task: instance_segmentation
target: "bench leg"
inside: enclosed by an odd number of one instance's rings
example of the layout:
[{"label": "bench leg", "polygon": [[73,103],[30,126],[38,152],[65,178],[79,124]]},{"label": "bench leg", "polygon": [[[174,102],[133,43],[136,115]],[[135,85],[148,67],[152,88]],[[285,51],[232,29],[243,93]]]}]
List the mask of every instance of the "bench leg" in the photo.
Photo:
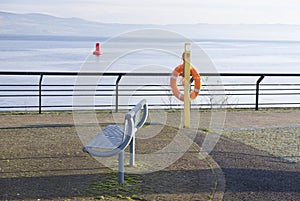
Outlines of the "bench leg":
[{"label": "bench leg", "polygon": [[131,167],[134,166],[135,162],[135,137],[133,137],[130,143],[130,165]]},{"label": "bench leg", "polygon": [[125,183],[124,182],[124,150],[123,150],[119,153],[118,158],[118,180],[119,184]]}]

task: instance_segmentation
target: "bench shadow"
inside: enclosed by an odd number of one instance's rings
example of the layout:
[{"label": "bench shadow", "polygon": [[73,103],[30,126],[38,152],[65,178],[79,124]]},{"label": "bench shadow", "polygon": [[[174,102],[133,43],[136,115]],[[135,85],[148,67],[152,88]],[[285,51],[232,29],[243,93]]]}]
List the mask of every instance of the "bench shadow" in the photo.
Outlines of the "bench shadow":
[{"label": "bench shadow", "polygon": [[[117,173],[102,173],[100,174],[85,174],[57,176],[34,177],[0,178],[0,200],[7,200],[34,199],[56,199],[80,197],[91,197],[100,196],[104,194],[114,196],[118,193],[115,190],[111,191],[102,188],[104,183],[113,181],[117,183]],[[178,194],[212,193],[214,182],[214,178],[210,170],[166,170],[142,175],[126,174],[125,181],[131,185],[125,186],[127,193],[136,195],[143,194]],[[226,181],[226,191],[239,192],[300,192],[300,172],[279,171],[243,169],[228,168],[222,170],[227,174],[235,175],[238,177],[247,177],[248,182],[238,179],[230,179]]]},{"label": "bench shadow", "polygon": [[[104,195],[111,196],[116,196],[116,192],[115,189],[109,190],[102,188],[105,183],[112,185],[112,188],[118,188],[123,185],[117,184],[118,178],[116,172],[109,172],[111,173],[89,174],[55,176],[31,177],[4,178],[0,178],[0,200],[46,199],[52,199],[82,197],[92,197]],[[198,176],[193,179],[189,180],[188,176],[201,174],[206,175],[211,175],[210,170],[196,171],[161,171],[142,175],[142,174],[125,174],[125,187],[119,191],[121,195],[125,188],[129,195],[134,195],[152,193],[164,194],[210,192],[213,185],[213,180],[207,183],[207,188],[199,188],[199,180]],[[179,185],[174,185],[174,182],[183,181],[182,177],[187,179]]]}]

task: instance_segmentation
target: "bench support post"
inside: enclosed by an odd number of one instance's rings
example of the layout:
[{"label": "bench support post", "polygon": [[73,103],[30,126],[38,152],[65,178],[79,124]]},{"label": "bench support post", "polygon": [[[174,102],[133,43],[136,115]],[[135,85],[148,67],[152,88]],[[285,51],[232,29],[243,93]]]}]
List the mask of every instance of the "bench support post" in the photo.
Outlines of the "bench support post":
[{"label": "bench support post", "polygon": [[134,136],[131,141],[130,144],[130,166],[133,167],[135,163],[135,136]]},{"label": "bench support post", "polygon": [[120,184],[124,183],[124,150],[123,150],[119,153],[118,158],[118,183]]}]

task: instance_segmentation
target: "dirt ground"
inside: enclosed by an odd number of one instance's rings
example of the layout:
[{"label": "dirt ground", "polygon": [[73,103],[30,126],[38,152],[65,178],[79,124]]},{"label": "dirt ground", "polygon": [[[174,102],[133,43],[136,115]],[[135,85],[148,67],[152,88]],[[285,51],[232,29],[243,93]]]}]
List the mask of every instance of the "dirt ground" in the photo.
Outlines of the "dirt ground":
[{"label": "dirt ground", "polygon": [[[1,128],[0,133],[0,148],[1,152],[0,165],[0,200],[7,200],[212,200],[222,197],[222,183],[221,172],[210,157],[204,159],[199,153],[199,147],[194,143],[179,160],[162,170],[146,174],[125,174],[125,185],[119,185],[117,181],[117,173],[101,164],[94,158],[82,152],[83,145],[78,136],[73,123],[72,113],[48,113],[43,115],[31,114],[6,114],[0,115]],[[147,140],[139,139],[136,143],[137,153],[155,152],[168,144],[177,132],[176,128],[165,126],[159,135]],[[100,113],[101,124],[110,123],[112,119],[110,113]],[[204,133],[199,131],[199,135],[205,135]]]},{"label": "dirt ground", "polygon": [[[211,125],[213,119],[221,121],[224,116],[223,112],[217,111],[213,113],[206,111],[201,112],[196,138],[190,148],[185,152],[181,158],[162,170],[146,174],[125,174],[125,185],[118,185],[116,171],[106,167],[94,158],[82,152],[83,145],[78,136],[72,112],[50,112],[39,115],[34,113],[13,113],[0,114],[0,200],[223,200],[294,200],[300,200],[300,182],[299,145],[300,109],[269,109],[260,111],[246,110],[227,110],[223,123]],[[146,121],[148,130],[159,128],[163,128],[158,136],[137,140],[137,153],[149,153],[164,147],[172,140],[177,132],[176,123],[180,114],[171,110],[168,114],[170,120],[176,122],[167,126],[158,124],[160,116],[159,112]],[[213,135],[213,133],[223,133],[211,154],[206,158],[199,154],[203,141],[207,135]],[[101,112],[96,115],[101,127],[114,122],[120,123],[123,121],[109,112]],[[294,145],[288,152],[279,152],[281,146],[289,146]],[[289,161],[284,157],[288,154],[297,160]],[[265,140],[270,138],[268,146],[264,146]],[[285,138],[286,134],[292,134],[293,138]],[[123,112],[120,116],[124,116]]]}]

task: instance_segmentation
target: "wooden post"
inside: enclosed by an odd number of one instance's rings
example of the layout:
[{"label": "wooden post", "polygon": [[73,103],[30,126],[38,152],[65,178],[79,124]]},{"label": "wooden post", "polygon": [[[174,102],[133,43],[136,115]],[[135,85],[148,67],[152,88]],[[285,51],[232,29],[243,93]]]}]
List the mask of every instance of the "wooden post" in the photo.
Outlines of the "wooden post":
[{"label": "wooden post", "polygon": [[190,73],[191,49],[190,51],[191,44],[189,43],[185,43],[184,50],[184,128],[190,128]]}]

